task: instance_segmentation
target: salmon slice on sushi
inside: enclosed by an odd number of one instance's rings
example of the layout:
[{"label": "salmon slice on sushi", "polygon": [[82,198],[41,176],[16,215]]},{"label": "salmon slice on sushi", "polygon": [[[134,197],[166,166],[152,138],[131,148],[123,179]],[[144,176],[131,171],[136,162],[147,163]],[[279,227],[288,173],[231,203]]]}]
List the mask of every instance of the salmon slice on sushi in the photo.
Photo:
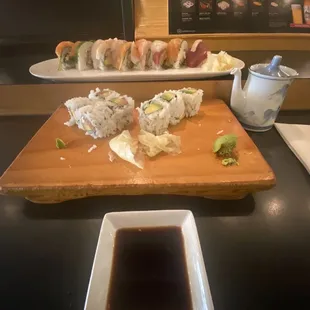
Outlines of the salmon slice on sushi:
[{"label": "salmon slice on sushi", "polygon": [[114,61],[113,64],[114,68],[120,71],[127,71],[133,68],[133,64],[131,60],[131,50],[132,42],[127,42],[119,44],[112,51],[114,57]]},{"label": "salmon slice on sushi", "polygon": [[169,68],[173,68],[177,69],[181,67],[185,62],[186,57],[186,53],[188,49],[188,42],[179,38],[175,38],[175,39],[170,40],[167,46],[167,57],[165,65]]}]

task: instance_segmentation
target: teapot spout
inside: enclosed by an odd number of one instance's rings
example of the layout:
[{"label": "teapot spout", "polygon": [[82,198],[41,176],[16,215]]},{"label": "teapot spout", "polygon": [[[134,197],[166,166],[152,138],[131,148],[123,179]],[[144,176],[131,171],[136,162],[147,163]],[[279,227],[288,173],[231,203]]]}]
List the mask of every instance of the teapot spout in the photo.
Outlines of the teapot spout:
[{"label": "teapot spout", "polygon": [[241,70],[238,68],[236,68],[231,71],[231,75],[234,75],[234,79],[232,88],[231,97],[231,102],[230,100],[231,108],[238,114],[242,114],[244,107],[246,103],[245,93],[242,88],[241,83]]}]

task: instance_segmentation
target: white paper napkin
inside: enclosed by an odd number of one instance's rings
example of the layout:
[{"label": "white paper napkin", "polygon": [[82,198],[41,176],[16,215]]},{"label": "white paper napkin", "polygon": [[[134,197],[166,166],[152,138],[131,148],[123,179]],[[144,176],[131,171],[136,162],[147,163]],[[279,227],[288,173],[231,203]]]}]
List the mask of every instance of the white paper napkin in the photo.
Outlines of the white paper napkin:
[{"label": "white paper napkin", "polygon": [[275,126],[279,133],[292,151],[304,166],[310,175],[310,125],[286,124],[280,123],[276,123]]}]

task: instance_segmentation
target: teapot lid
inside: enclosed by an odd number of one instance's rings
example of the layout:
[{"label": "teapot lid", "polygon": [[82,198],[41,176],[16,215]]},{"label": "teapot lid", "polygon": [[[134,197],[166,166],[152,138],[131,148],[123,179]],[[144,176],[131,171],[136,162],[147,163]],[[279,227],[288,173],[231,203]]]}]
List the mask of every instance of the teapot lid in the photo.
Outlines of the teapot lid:
[{"label": "teapot lid", "polygon": [[287,68],[283,66],[279,66],[282,60],[282,56],[276,55],[275,55],[271,61],[270,64],[258,64],[251,67],[252,71],[263,75],[268,76],[279,78],[290,78],[294,77],[299,74],[290,72],[292,70],[284,70]]}]

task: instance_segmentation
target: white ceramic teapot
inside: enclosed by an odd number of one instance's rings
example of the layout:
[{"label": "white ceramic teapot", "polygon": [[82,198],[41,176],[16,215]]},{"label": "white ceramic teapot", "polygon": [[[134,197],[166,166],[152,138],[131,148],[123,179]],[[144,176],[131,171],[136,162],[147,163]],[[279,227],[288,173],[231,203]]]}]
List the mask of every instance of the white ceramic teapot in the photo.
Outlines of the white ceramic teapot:
[{"label": "white ceramic teapot", "polygon": [[231,107],[242,125],[245,129],[253,131],[262,132],[271,129],[274,123],[285,97],[288,87],[299,74],[294,70],[284,66],[279,66],[282,59],[282,56],[274,56],[270,64],[258,64],[252,65],[249,69],[249,75],[243,90],[241,84],[241,73],[240,69],[233,69],[231,73],[234,77],[231,98]]}]

